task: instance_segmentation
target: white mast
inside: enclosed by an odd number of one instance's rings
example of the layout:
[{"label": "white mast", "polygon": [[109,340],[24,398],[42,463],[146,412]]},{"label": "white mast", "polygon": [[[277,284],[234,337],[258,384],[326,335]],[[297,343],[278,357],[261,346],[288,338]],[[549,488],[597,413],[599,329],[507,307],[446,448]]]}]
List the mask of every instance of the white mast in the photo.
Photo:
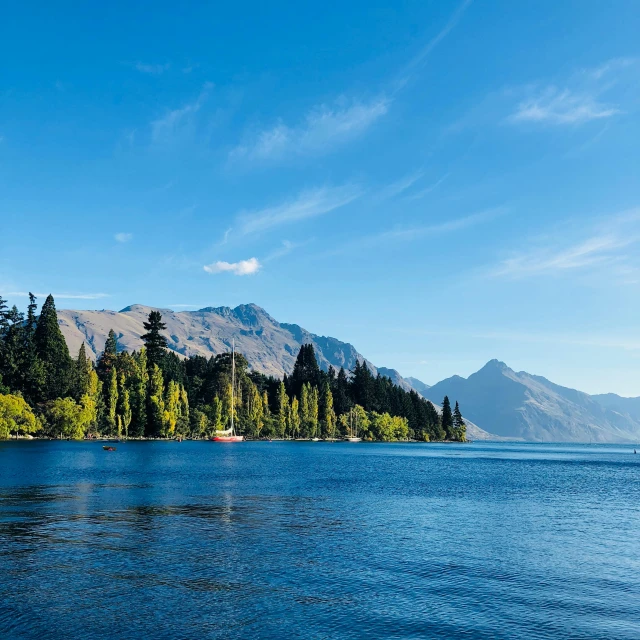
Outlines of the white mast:
[{"label": "white mast", "polygon": [[235,376],[235,342],[232,338],[232,375],[231,410],[231,427],[232,435],[235,435],[234,428],[234,417],[235,409],[234,398]]}]

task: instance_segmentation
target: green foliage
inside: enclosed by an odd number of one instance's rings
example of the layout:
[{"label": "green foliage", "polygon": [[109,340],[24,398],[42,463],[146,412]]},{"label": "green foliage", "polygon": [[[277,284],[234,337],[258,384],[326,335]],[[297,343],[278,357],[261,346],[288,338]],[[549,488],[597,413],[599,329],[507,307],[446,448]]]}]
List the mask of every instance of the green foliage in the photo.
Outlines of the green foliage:
[{"label": "green foliage", "polygon": [[16,436],[35,433],[40,427],[38,420],[24,399],[20,396],[9,394],[0,394],[0,439],[6,439],[12,436]]},{"label": "green foliage", "polygon": [[159,311],[151,311],[148,317],[148,321],[143,323],[146,333],[140,337],[144,343],[146,348],[149,367],[156,365],[161,367],[166,352],[167,340],[160,332],[166,330],[166,326],[162,321],[162,317]]},{"label": "green foliage", "polygon": [[81,404],[76,403],[70,396],[63,398],[58,398],[47,403],[45,410],[46,428],[48,434],[52,437],[75,439],[82,439],[89,424],[86,408]]},{"label": "green foliage", "polygon": [[445,395],[442,405],[442,409],[441,424],[443,431],[444,429],[446,439],[451,440],[455,439],[454,424],[449,398]]},{"label": "green foliage", "polygon": [[67,394],[72,384],[73,366],[66,343],[59,326],[53,297],[49,294],[42,308],[34,333],[35,353],[44,366],[44,382],[42,390],[42,396],[44,400],[59,398]]},{"label": "green foliage", "polygon": [[232,415],[236,431],[250,438],[271,437],[302,438],[347,436],[357,429],[363,439],[391,441],[410,438],[420,441],[448,439],[464,441],[466,429],[458,404],[453,412],[446,397],[441,420],[434,406],[416,393],[403,390],[386,377],[373,375],[365,362],[357,362],[353,371],[320,371],[311,343],[301,347],[291,376],[281,380],[250,370],[243,354],[235,353],[236,385],[232,395],[231,382],[232,356],[228,351],[209,358],[198,356],[184,359],[167,350],[160,312],[152,312],[145,324],[144,348],[136,353],[118,352],[117,335],[111,331],[95,367],[87,355],[86,346],[82,345],[75,361],[71,361],[58,326],[53,298],[48,297],[38,318],[35,297],[31,296],[26,318],[14,307],[10,309],[0,297],[0,393],[23,397],[27,406],[37,407],[47,425],[48,433],[60,437],[82,437],[78,434],[162,437],[207,437],[230,426]]}]

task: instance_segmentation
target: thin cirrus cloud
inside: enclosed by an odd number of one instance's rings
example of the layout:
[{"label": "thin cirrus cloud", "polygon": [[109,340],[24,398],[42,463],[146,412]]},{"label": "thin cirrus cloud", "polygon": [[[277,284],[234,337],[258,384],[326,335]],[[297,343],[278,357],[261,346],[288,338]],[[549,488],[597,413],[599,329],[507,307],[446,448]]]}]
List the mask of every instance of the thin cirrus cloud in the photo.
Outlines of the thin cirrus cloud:
[{"label": "thin cirrus cloud", "polygon": [[136,70],[142,73],[159,76],[170,69],[170,63],[162,64],[152,64],[144,63],[139,61],[134,65]]},{"label": "thin cirrus cloud", "polygon": [[555,125],[561,125],[582,124],[590,121],[609,118],[621,112],[615,105],[600,102],[596,96],[585,93],[575,93],[567,89],[561,90],[556,87],[548,87],[540,95],[526,99],[519,103],[515,112],[510,116],[509,120],[515,123],[522,122],[545,123]]},{"label": "thin cirrus cloud", "polygon": [[543,245],[519,252],[504,260],[496,267],[490,270],[490,276],[516,279],[539,276],[554,276],[597,269],[598,273],[611,275],[619,282],[636,282],[638,273],[637,261],[635,257],[636,251],[628,249],[640,242],[640,230],[638,226],[640,219],[640,209],[635,209],[615,216],[609,216],[593,226],[589,233],[580,238],[573,238],[564,243],[553,242],[550,246]]},{"label": "thin cirrus cloud", "polygon": [[115,234],[114,238],[117,242],[121,243],[125,243],[130,242],[133,238],[133,234],[131,233],[122,232]]},{"label": "thin cirrus cloud", "polygon": [[151,122],[151,137],[153,142],[157,143],[169,141],[177,135],[182,128],[191,124],[194,117],[201,109],[213,87],[212,83],[206,82],[196,100],[192,101],[177,109],[169,110],[161,117]]},{"label": "thin cirrus cloud", "polygon": [[350,184],[337,187],[326,187],[303,191],[294,199],[275,206],[249,212],[241,212],[238,216],[238,228],[240,233],[244,235],[262,232],[278,226],[298,222],[323,215],[349,204],[361,196],[363,192],[361,186]]},{"label": "thin cirrus cloud", "polygon": [[379,97],[369,102],[340,100],[332,106],[324,104],[314,107],[300,123],[291,126],[280,122],[274,126],[258,132],[252,136],[245,142],[233,148],[228,156],[231,161],[245,160],[260,161],[278,161],[291,156],[311,155],[324,153],[360,135],[368,129],[378,120],[387,113],[390,102],[388,98]]},{"label": "thin cirrus cloud", "polygon": [[239,276],[254,275],[261,269],[261,265],[257,258],[253,257],[246,260],[241,260],[235,263],[231,263],[224,261],[220,261],[204,266],[204,271],[211,274],[215,274],[228,272],[234,275]]}]

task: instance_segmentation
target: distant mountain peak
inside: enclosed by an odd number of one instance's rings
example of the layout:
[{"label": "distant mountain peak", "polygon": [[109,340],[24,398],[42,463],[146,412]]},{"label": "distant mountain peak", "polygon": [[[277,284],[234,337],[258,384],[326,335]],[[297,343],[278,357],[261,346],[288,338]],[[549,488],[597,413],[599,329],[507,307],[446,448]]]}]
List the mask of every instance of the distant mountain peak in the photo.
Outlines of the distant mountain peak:
[{"label": "distant mountain peak", "polygon": [[504,362],[497,359],[491,359],[482,369],[493,369],[501,371],[507,370],[511,369]]}]

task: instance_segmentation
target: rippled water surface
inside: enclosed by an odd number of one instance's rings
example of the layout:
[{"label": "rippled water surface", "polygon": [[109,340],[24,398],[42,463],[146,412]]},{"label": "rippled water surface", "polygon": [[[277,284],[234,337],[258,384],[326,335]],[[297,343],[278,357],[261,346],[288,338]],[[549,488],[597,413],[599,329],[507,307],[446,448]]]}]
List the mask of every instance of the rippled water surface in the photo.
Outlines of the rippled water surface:
[{"label": "rippled water surface", "polygon": [[640,457],[629,447],[491,444],[454,445],[314,443],[121,443],[114,453],[105,452],[99,443],[0,442],[0,638],[357,638],[640,638]]}]

